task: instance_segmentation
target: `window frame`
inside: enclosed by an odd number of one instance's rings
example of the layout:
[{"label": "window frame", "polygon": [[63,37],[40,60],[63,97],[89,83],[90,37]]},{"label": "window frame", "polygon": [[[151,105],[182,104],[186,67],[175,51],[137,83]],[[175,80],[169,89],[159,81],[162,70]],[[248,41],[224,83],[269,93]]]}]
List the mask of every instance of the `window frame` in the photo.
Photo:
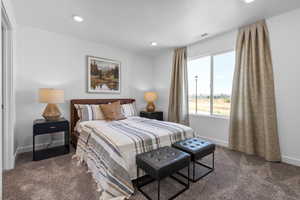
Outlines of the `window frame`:
[{"label": "window frame", "polygon": [[194,116],[200,116],[214,118],[229,119],[230,117],[230,115],[218,115],[213,113],[213,108],[214,98],[213,100],[214,92],[214,57],[219,55],[231,52],[235,52],[235,49],[230,49],[226,50],[220,51],[213,53],[208,53],[197,56],[189,57],[188,60],[189,61],[206,57],[210,57],[210,112],[206,114],[196,112],[191,114],[190,112],[189,115]]}]

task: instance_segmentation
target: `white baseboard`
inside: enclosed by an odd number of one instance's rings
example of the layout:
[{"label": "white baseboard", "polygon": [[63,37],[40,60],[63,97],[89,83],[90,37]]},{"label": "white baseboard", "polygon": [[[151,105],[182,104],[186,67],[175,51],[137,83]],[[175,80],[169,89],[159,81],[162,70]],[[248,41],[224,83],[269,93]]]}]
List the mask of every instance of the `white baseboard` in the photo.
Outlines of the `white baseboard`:
[{"label": "white baseboard", "polygon": [[226,141],[216,139],[207,137],[205,137],[198,135],[199,138],[210,141],[214,143],[219,146],[226,147],[227,149],[228,145],[228,142]]},{"label": "white baseboard", "polygon": [[[198,137],[212,142],[219,146],[221,146],[227,148],[229,147],[229,145],[227,141],[220,140],[213,138],[205,137],[198,135]],[[288,156],[283,156],[282,154],[282,162],[288,164],[296,166],[300,166],[300,159],[293,158]]]},{"label": "white baseboard", "polygon": [[13,169],[14,169],[16,165],[16,161],[18,157],[18,156],[17,152],[18,154],[17,150],[16,150],[13,157]]},{"label": "white baseboard", "polygon": [[15,151],[14,155],[11,156],[9,160],[9,164],[7,164],[4,168],[3,166],[3,171],[7,171],[11,170],[15,168],[15,164],[17,155]]},{"label": "white baseboard", "polygon": [[[33,145],[29,145],[27,146],[21,146],[17,148],[16,155],[21,154],[19,153],[31,152],[33,149]],[[42,143],[38,144],[35,144],[35,149],[38,150],[44,149],[47,148],[47,147],[49,143]],[[51,147],[59,146],[64,144],[64,140],[55,140],[54,142],[53,140]]]},{"label": "white baseboard", "polygon": [[292,158],[288,156],[282,156],[282,162],[293,165],[298,166],[300,166],[300,159]]}]

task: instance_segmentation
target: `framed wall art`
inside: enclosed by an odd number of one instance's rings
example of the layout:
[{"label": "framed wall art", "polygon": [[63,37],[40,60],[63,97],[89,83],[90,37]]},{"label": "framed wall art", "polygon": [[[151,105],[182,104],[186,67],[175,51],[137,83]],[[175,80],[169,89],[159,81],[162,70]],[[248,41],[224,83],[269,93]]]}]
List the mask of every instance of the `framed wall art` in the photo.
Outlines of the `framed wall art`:
[{"label": "framed wall art", "polygon": [[121,79],[121,64],[119,61],[108,59],[90,56],[88,56],[88,92],[93,93],[120,93]]}]

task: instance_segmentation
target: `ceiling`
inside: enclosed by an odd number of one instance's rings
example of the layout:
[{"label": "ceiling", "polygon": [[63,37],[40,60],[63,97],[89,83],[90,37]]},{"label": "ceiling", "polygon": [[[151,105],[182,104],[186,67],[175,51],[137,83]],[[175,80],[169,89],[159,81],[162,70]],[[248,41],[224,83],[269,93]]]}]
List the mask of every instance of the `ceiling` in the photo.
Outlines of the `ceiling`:
[{"label": "ceiling", "polygon": [[[255,21],[264,18],[276,15],[300,7],[300,0],[257,0],[253,3],[249,4],[245,4],[242,0],[25,0],[12,0],[15,11],[17,23],[21,25],[27,25],[50,31],[72,35],[87,40],[114,46],[146,54],[151,54],[161,49],[185,45],[198,41],[203,33],[207,33],[211,36],[224,32]],[[79,15],[84,18],[84,22],[80,23],[74,22],[71,17],[75,14]],[[152,41],[158,42],[158,46],[155,47],[149,46]]]}]

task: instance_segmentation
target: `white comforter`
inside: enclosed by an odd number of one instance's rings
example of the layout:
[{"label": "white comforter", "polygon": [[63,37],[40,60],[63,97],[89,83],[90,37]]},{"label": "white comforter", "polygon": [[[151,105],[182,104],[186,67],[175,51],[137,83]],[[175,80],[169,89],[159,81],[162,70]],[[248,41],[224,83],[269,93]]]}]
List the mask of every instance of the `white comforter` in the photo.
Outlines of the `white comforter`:
[{"label": "white comforter", "polygon": [[87,163],[89,169],[92,173],[99,188],[102,192],[102,199],[110,199],[118,197],[129,197],[133,191],[133,187],[130,180],[135,179],[137,175],[135,157],[138,154],[152,150],[165,146],[170,146],[171,144],[184,139],[194,137],[194,131],[189,127],[174,123],[154,120],[138,117],[131,117],[124,120],[108,122],[106,121],[92,121],[82,122],[77,126],[77,130],[80,134],[76,156]]}]

